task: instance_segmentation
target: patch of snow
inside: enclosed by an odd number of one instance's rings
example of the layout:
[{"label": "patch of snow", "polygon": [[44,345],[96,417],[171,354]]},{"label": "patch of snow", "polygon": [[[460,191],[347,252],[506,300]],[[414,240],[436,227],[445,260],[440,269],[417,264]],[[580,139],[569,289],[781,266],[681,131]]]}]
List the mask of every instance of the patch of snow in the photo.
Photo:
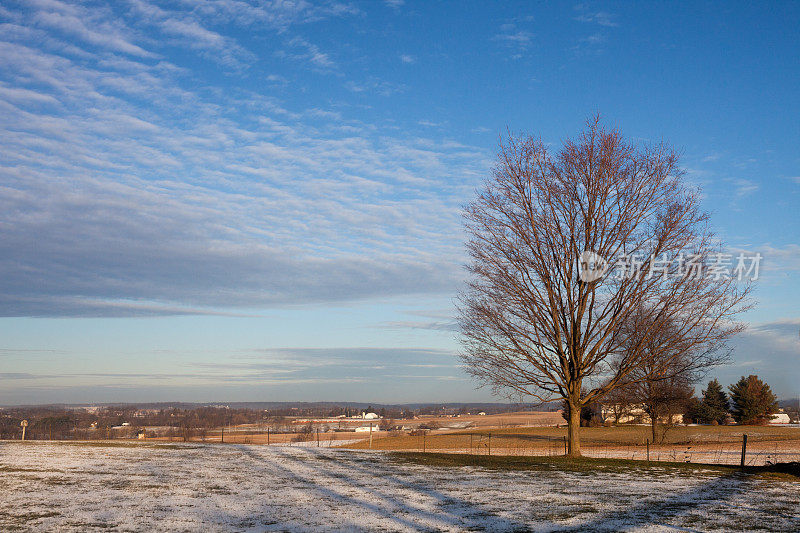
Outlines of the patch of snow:
[{"label": "patch of snow", "polygon": [[800,483],[768,481],[710,471],[678,471],[657,465],[630,472],[602,471],[567,472],[555,468],[532,471],[503,471],[469,467],[455,468],[432,467],[398,462],[391,454],[332,449],[313,446],[270,446],[197,444],[104,446],[56,443],[30,444],[0,442],[0,530],[26,529],[80,531],[105,527],[129,531],[222,531],[410,531],[425,530],[548,531],[573,528],[591,530],[737,529],[797,530],[800,526],[797,514]]}]

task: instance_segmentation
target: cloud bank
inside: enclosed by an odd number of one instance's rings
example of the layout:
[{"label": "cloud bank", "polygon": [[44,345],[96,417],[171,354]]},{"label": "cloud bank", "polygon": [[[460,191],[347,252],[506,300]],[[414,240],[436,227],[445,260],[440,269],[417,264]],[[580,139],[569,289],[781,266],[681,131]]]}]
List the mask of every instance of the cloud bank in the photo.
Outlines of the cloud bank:
[{"label": "cloud bank", "polygon": [[[458,207],[488,166],[485,152],[444,139],[415,138],[344,115],[339,108],[293,108],[252,81],[279,79],[262,65],[244,35],[256,30],[270,34],[274,59],[303,64],[325,76],[339,68],[330,55],[295,29],[325,18],[354,16],[358,10],[347,4],[209,2],[195,7],[137,1],[125,6],[69,4],[53,0],[25,3],[3,10],[0,37],[0,230],[0,316],[133,316],[145,314],[224,313],[236,309],[451,291],[459,278],[460,246]],[[342,86],[381,86],[377,80],[342,80]],[[201,60],[217,68],[189,68]]]}]

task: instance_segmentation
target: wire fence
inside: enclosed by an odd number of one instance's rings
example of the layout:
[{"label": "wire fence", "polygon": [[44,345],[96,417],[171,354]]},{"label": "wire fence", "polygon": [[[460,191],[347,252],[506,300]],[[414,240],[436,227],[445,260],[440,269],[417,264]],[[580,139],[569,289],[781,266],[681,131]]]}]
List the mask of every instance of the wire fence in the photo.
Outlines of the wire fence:
[{"label": "wire fence", "polygon": [[[721,434],[683,442],[653,444],[648,440],[642,443],[608,440],[600,442],[589,440],[581,442],[581,454],[586,457],[733,465],[760,466],[770,464],[800,461],[800,436],[763,435],[756,433],[733,436]],[[541,435],[481,432],[419,436],[416,451],[450,453],[465,453],[483,455],[526,456],[562,456],[568,453],[567,437]]]},{"label": "wire fence", "polygon": [[[296,428],[277,429],[266,426],[236,426],[210,429],[163,427],[103,429],[89,430],[71,435],[72,439],[90,440],[103,439],[139,439],[175,442],[197,442],[311,447],[355,447],[364,449],[513,456],[562,456],[567,454],[568,443],[562,429],[560,434],[540,434],[524,431],[486,429],[477,431],[386,431],[320,430],[300,431]],[[685,427],[677,429],[657,442],[644,438],[646,428],[635,429],[622,427],[590,428],[582,435],[581,452],[584,457],[709,464],[759,466],[779,463],[800,462],[800,428],[772,428],[720,426],[718,431],[706,426],[701,432]],[[555,428],[542,428],[541,431],[556,432]],[[628,431],[624,439],[615,438]],[[600,433],[591,433],[594,428]]]}]

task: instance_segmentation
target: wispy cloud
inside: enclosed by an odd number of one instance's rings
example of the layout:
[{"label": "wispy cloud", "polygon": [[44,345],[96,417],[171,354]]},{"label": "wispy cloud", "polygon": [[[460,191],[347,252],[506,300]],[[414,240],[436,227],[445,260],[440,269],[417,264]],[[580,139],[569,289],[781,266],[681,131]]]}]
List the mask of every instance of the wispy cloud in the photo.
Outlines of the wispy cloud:
[{"label": "wispy cloud", "polygon": [[493,40],[497,41],[515,52],[512,58],[519,58],[531,45],[533,34],[525,30],[521,30],[513,23],[502,24],[499,34],[494,35]]},{"label": "wispy cloud", "polygon": [[575,7],[575,9],[578,13],[575,19],[582,22],[593,23],[601,26],[610,27],[616,27],[620,25],[616,22],[616,16],[610,13],[603,11],[594,11],[586,4],[580,4]]},{"label": "wispy cloud", "polygon": [[345,87],[349,90],[356,93],[362,93],[367,92],[376,94],[387,97],[405,91],[405,86],[373,77],[367,79],[362,81],[354,81],[352,80],[345,83]]},{"label": "wispy cloud", "polygon": [[39,3],[40,9],[35,11],[31,18],[31,22],[37,26],[53,30],[67,36],[74,37],[86,43],[108,49],[140,57],[155,57],[153,53],[147,51],[132,41],[132,33],[125,28],[118,22],[108,16],[108,9],[100,7],[95,10],[60,2],[56,0]]},{"label": "wispy cloud", "polygon": [[[7,33],[0,37],[0,133],[4,141],[0,147],[0,316],[126,316],[179,314],[250,314],[246,309],[312,302],[329,302],[403,294],[451,291],[460,276],[459,206],[488,164],[488,153],[442,139],[413,138],[347,117],[339,108],[290,109],[274,97],[238,87],[213,87],[214,77],[200,82],[183,68],[162,57],[161,43],[140,34],[136,28],[148,24],[175,38],[172,43],[186,53],[212,54],[238,50],[231,39],[201,23],[207,7],[188,14],[146,10],[150,4],[141,4],[124,18],[100,9],[82,20],[95,33],[106,27],[146,53],[129,53],[107,42],[70,50],[59,28]],[[311,65],[332,70],[336,63],[304,38],[286,35],[285,41]],[[390,95],[403,88],[372,79],[350,90]],[[216,5],[234,23],[239,23],[235,10]],[[36,9],[15,14],[22,22],[38,14]]]},{"label": "wispy cloud", "polygon": [[732,363],[714,370],[714,376],[719,378],[724,383],[734,383],[740,376],[756,373],[762,376],[770,376],[768,380],[772,388],[784,397],[797,397],[800,392],[797,385],[800,381],[800,367],[796,364],[800,357],[800,318],[788,318],[770,322],[754,324],[744,332],[733,339],[731,345],[734,349]]},{"label": "wispy cloud", "polygon": [[734,179],[733,183],[735,187],[735,193],[737,197],[743,197],[751,194],[755,192],[759,189],[759,185],[754,182],[750,180],[744,179]]},{"label": "wispy cloud", "polygon": [[288,49],[276,52],[277,56],[288,58],[294,61],[301,61],[309,63],[313,67],[329,71],[335,70],[337,67],[336,63],[330,58],[328,54],[321,51],[318,46],[309,42],[304,38],[296,36],[288,41]]}]

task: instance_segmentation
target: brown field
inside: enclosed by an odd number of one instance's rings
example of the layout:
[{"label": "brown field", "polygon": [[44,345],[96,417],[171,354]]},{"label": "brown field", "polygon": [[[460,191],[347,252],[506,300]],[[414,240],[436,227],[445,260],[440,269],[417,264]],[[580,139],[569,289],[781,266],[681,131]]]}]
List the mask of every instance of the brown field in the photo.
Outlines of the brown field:
[{"label": "brown field", "polygon": [[403,424],[416,425],[434,422],[442,426],[463,423],[472,423],[471,427],[481,428],[485,427],[500,428],[525,426],[530,427],[564,425],[566,422],[559,412],[523,411],[489,415],[461,415],[457,417],[437,416],[423,416],[412,421],[397,421]]},{"label": "brown field", "polygon": [[[224,443],[237,444],[284,444],[306,442],[317,443],[317,433],[304,436],[299,433],[271,433],[267,435],[266,431],[246,430],[231,432],[226,429],[224,436]],[[349,442],[355,439],[369,439],[369,433],[337,432],[320,432],[319,437],[320,445],[327,447],[335,446],[339,443]],[[220,443],[223,439],[222,434],[218,429],[210,432],[205,437],[193,436],[187,441],[194,442]],[[145,441],[184,442],[183,437],[177,436],[170,437],[166,436],[148,437]],[[389,433],[375,430],[373,434],[373,438],[380,436],[386,437]]]},{"label": "brown field", "polygon": [[[735,464],[740,461],[743,434],[748,434],[747,463],[755,465],[778,462],[800,461],[800,428],[768,426],[677,426],[668,429],[662,442],[649,445],[650,460],[657,460]],[[553,427],[520,427],[516,428],[479,428],[460,431],[432,431],[425,435],[412,436],[407,434],[373,438],[371,449],[380,450],[440,452],[505,455],[563,455],[566,429]],[[582,451],[586,456],[633,459],[646,459],[648,452],[647,442],[652,437],[648,426],[619,426],[611,427],[581,428]],[[371,444],[367,440],[343,445],[353,449],[369,449]]]},{"label": "brown field", "polygon": [[[395,424],[413,429],[423,425],[436,425],[443,429],[436,432],[447,431],[447,426],[468,424],[469,428],[463,430],[486,429],[496,429],[524,427],[553,426],[566,423],[558,412],[513,412],[493,415],[425,416],[408,420],[394,420]],[[228,443],[257,444],[281,444],[301,441],[299,427],[305,425],[306,418],[291,423],[299,428],[295,433],[271,433],[267,435],[266,427],[253,424],[239,425],[225,429],[224,441]],[[343,428],[352,428],[373,425],[373,439],[388,437],[390,432],[377,430],[380,420],[340,419],[328,421],[319,421],[314,425]],[[370,433],[347,431],[326,431],[319,434],[320,443],[331,443],[364,439],[368,441]],[[195,434],[189,441],[221,442],[223,432],[219,429],[207,430],[205,437]],[[147,437],[146,441],[184,441],[183,437],[176,435],[172,437],[163,436]],[[317,434],[305,435],[305,440],[317,442]]]},{"label": "brown field", "polygon": [[[512,443],[516,445],[532,448],[545,448],[562,442],[567,433],[566,427],[515,427],[511,428],[493,427],[478,428],[455,431],[438,430],[429,432],[426,437],[426,442],[436,448],[460,448],[471,434],[475,443],[482,439],[488,441],[491,434],[491,440],[499,446]],[[800,428],[775,426],[675,426],[665,430],[665,438],[658,444],[710,444],[734,442],[741,443],[743,434],[748,434],[749,443],[760,441],[800,441]],[[581,428],[581,442],[585,445],[645,445],[651,438],[651,430],[649,426],[639,425],[623,425],[612,427],[589,427]],[[374,438],[373,449],[411,449],[417,447],[422,436],[403,435]],[[365,442],[348,446],[358,448],[365,447]]]},{"label": "brown field", "polygon": [[[493,415],[423,416],[413,420],[396,420],[405,429],[401,431],[379,431],[375,420],[371,443],[369,432],[327,431],[303,436],[299,433],[266,433],[266,428],[246,425],[225,429],[224,442],[238,444],[312,445],[367,450],[416,451],[487,455],[530,456],[558,456],[565,454],[566,423],[558,412],[519,412]],[[612,427],[593,427],[581,428],[582,453],[589,457],[655,460],[725,464],[739,464],[743,435],[748,434],[746,462],[754,466],[778,462],[800,461],[800,428],[776,426],[675,426],[660,430],[657,443],[653,444],[650,426],[641,425],[623,425]],[[220,442],[222,432],[218,429],[206,433],[205,437],[193,436],[190,441]],[[341,422],[342,427],[366,426],[368,421],[346,420]],[[409,433],[421,425],[439,427],[419,435]],[[148,437],[148,441],[183,441],[182,437]],[[466,424],[470,426],[465,428],[453,427]]]}]

